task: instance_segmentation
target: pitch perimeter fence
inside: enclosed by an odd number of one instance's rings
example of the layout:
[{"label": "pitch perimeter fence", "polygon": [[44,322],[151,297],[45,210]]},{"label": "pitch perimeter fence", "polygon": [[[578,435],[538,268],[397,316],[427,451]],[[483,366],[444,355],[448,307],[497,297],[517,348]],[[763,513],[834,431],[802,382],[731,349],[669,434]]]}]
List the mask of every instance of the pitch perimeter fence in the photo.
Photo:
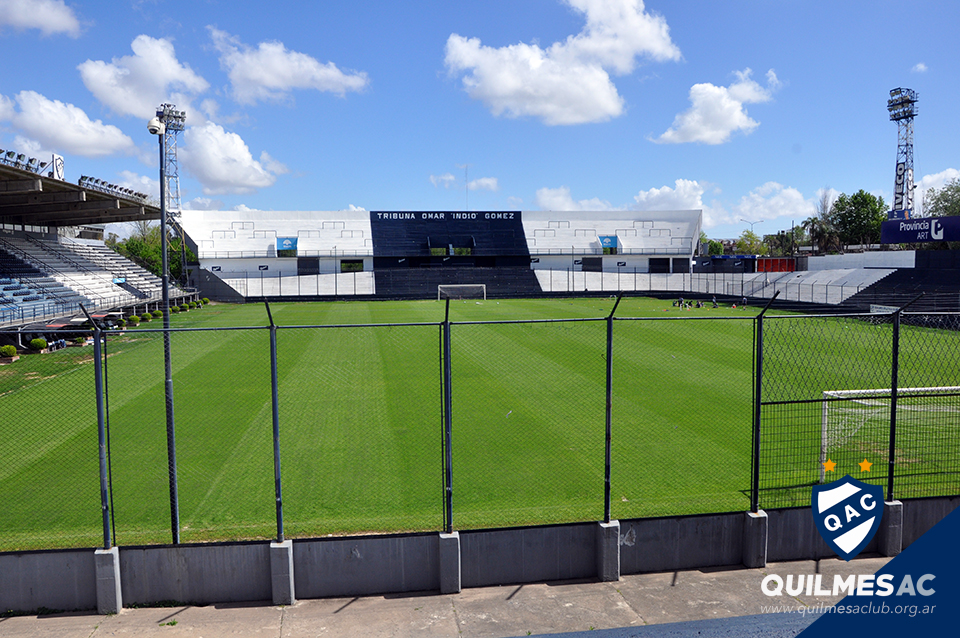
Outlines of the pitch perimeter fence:
[{"label": "pitch perimeter fence", "polygon": [[29,356],[0,370],[0,498],[6,507],[0,522],[0,551],[36,549],[489,528],[808,506],[811,486],[847,475],[884,486],[888,498],[960,495],[960,314],[935,314],[657,318],[616,317],[616,307],[606,318],[360,325],[169,329],[174,436],[167,435],[164,330],[93,331],[93,344]]}]

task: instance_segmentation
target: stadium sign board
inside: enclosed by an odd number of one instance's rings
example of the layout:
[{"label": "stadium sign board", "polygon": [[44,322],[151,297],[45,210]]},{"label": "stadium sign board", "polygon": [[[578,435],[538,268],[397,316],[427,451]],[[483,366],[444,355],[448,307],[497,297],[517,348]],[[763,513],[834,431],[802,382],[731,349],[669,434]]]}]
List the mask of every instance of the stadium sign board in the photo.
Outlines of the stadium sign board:
[{"label": "stadium sign board", "polygon": [[960,215],[950,217],[938,217],[891,220],[886,221],[881,224],[881,244],[910,243],[937,241],[960,241]]},{"label": "stadium sign board", "polygon": [[607,248],[614,248],[618,246],[617,235],[611,236],[599,236],[598,238],[600,242],[602,247]]},{"label": "stadium sign board", "polygon": [[276,246],[277,250],[296,250],[298,237],[278,237]]}]

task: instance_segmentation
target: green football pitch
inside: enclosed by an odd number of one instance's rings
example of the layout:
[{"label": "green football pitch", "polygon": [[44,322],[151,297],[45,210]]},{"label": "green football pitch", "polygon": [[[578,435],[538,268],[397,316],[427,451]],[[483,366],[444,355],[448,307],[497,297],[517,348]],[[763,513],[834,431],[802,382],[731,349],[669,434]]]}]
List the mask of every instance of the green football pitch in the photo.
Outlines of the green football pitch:
[{"label": "green football pitch", "polygon": [[[285,535],[292,537],[436,530],[442,527],[441,367],[440,328],[446,304],[435,301],[271,304],[277,331],[281,466]],[[614,299],[451,301],[453,528],[464,529],[599,520],[603,518],[606,394],[606,321],[526,322],[530,320],[601,319],[610,313]],[[614,321],[612,398],[611,515],[618,518],[747,510],[751,477],[754,307],[680,310],[665,300],[624,298],[615,316],[665,320]],[[264,305],[213,305],[171,317],[171,335],[181,542],[270,538],[276,534],[269,330]],[[102,541],[92,346],[29,356],[0,369],[0,494],[6,509],[0,520],[0,550],[98,546]],[[106,366],[112,508],[118,545],[169,543],[171,538],[162,335],[156,321],[109,337]],[[871,327],[854,324],[816,347],[844,344]],[[803,459],[796,481],[809,481],[819,459]],[[818,387],[842,388],[843,378],[816,381]]]}]

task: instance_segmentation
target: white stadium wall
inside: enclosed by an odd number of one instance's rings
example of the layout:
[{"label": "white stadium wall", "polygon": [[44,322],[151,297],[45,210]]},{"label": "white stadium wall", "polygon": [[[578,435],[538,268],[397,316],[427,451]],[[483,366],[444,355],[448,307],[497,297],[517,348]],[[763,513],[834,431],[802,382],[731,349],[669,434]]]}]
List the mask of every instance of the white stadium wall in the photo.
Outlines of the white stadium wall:
[{"label": "white stadium wall", "polygon": [[850,253],[838,255],[809,256],[807,269],[811,271],[851,269],[884,268],[888,269],[905,268],[914,268],[916,261],[916,251],[875,251],[860,253]]}]

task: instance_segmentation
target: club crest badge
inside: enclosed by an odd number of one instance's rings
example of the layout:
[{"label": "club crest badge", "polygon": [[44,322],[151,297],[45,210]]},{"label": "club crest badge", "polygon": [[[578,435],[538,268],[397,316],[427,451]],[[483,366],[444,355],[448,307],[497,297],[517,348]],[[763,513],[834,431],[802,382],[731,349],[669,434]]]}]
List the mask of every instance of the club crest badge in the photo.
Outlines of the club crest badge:
[{"label": "club crest badge", "polygon": [[814,486],[812,491],[811,504],[813,516],[818,530],[825,541],[840,557],[847,561],[857,556],[874,536],[880,525],[884,507],[883,492],[882,487],[863,483],[847,475],[842,478],[829,484]]}]

